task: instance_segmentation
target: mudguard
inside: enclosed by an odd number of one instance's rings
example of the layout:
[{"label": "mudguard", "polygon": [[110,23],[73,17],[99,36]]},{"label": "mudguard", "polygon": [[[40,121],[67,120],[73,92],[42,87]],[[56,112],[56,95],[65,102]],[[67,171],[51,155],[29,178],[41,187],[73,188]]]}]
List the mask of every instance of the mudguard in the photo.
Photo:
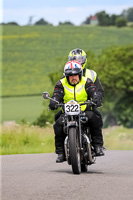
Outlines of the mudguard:
[{"label": "mudguard", "polygon": [[78,125],[77,121],[69,121],[71,122],[67,122],[67,127],[78,127]]}]

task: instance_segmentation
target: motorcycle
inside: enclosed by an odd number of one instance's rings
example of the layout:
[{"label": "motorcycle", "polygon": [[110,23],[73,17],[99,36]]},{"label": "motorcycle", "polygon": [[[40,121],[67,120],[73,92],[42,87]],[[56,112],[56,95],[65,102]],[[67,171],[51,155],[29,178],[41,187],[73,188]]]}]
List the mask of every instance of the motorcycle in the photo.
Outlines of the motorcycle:
[{"label": "motorcycle", "polygon": [[95,104],[92,100],[88,100],[85,102],[80,104],[74,100],[71,100],[65,104],[59,102],[51,98],[48,92],[43,92],[43,95],[42,95],[44,99],[52,99],[52,100],[57,102],[57,106],[62,108],[64,112],[63,124],[63,129],[66,135],[66,137],[64,143],[65,154],[66,160],[72,167],[73,174],[79,174],[82,172],[87,172],[88,166],[95,163],[96,157],[94,150],[94,148],[91,144],[91,136],[90,132],[89,127],[86,127],[85,124],[86,123],[88,119],[85,114],[85,112],[81,111],[80,105],[86,105],[94,106]]}]

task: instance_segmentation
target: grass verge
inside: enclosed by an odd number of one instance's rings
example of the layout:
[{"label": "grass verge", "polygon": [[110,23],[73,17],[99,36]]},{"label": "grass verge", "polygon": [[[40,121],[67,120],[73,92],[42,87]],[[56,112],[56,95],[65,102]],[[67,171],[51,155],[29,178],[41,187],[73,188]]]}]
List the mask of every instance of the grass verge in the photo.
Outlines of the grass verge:
[{"label": "grass verge", "polygon": [[121,126],[119,127],[113,127],[105,129],[103,129],[104,144],[106,148],[106,149],[111,150],[133,150],[133,129],[128,129]]},{"label": "grass verge", "polygon": [[26,125],[15,125],[17,126],[2,127],[1,130],[1,138],[0,147],[1,151],[0,153],[1,155],[16,154],[21,154],[40,153],[48,153],[53,152],[55,151],[54,144],[54,136],[52,127],[42,128],[35,126],[30,127]]},{"label": "grass verge", "polygon": [[[11,125],[9,126],[5,126],[1,127],[0,148],[0,154],[2,155],[15,154],[21,154],[42,153],[50,153],[55,151],[54,142],[54,134],[53,129],[51,125],[49,127],[43,128],[42,128],[35,126],[30,127],[26,125]],[[133,129],[129,129],[121,127],[110,127],[112,128],[103,129],[104,145],[107,150],[133,150]]]}]

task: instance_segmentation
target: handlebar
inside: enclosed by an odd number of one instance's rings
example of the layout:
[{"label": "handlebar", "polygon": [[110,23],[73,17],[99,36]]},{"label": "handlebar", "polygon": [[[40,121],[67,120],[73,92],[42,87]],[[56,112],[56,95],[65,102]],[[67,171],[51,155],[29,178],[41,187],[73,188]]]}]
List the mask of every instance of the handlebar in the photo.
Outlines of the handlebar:
[{"label": "handlebar", "polygon": [[62,107],[66,104],[62,103],[55,104],[59,107]]},{"label": "handlebar", "polygon": [[[62,107],[64,110],[64,107],[65,103],[60,103],[56,100],[50,97],[49,93],[47,92],[43,92],[42,96],[43,96],[44,99],[51,99],[51,100],[56,102],[57,103],[56,106],[58,107]],[[85,105],[96,106],[96,104],[91,100],[87,100],[87,101],[83,103],[79,103],[80,106]]]},{"label": "handlebar", "polygon": [[92,105],[96,106],[96,104],[91,100],[87,100],[86,102],[79,104],[82,105],[87,105],[94,106]]},{"label": "handlebar", "polygon": [[[96,104],[91,100],[87,100],[87,101],[83,103],[79,103],[80,106],[85,105],[96,106]],[[56,104],[58,107],[62,107],[66,104],[64,103],[60,103]]]},{"label": "handlebar", "polygon": [[[49,93],[47,92],[43,92],[42,96],[43,96],[44,99],[50,99],[56,102],[58,104],[55,104],[59,107],[63,107],[64,105],[64,103],[60,103],[54,99],[50,97]],[[83,103],[79,103],[80,107],[82,105],[86,105],[86,104],[91,106],[94,105],[95,107],[96,104],[91,100],[87,100],[87,101]]]}]

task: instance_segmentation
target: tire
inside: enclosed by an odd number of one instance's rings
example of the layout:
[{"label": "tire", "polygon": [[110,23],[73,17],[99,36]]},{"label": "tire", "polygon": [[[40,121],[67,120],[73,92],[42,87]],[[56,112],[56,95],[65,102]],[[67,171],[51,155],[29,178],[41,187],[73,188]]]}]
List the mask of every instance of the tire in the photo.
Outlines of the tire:
[{"label": "tire", "polygon": [[74,174],[80,174],[81,172],[81,166],[80,155],[79,144],[79,140],[77,136],[77,129],[73,127],[70,127],[69,130],[69,145],[70,157],[72,166],[72,170]]}]

